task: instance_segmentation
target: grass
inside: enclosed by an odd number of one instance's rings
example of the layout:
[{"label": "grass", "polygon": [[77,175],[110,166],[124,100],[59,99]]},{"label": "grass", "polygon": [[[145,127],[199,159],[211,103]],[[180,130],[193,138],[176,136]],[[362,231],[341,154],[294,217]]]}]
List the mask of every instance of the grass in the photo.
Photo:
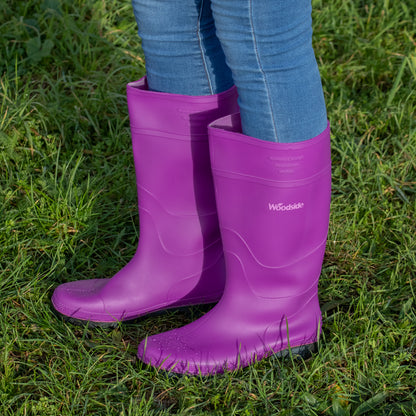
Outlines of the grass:
[{"label": "grass", "polygon": [[324,323],[319,353],[304,362],[269,360],[237,372],[204,379],[197,377],[172,377],[139,363],[135,357],[138,342],[146,336],[184,324],[203,314],[206,308],[194,308],[187,312],[172,312],[111,330],[83,328],[64,323],[52,314],[50,299],[53,288],[65,281],[113,275],[133,255],[139,234],[133,164],[124,85],[144,74],[144,62],[129,1],[30,0],[26,2],[6,1],[0,11],[0,411],[2,415],[275,415],[416,415],[416,313],[415,309],[416,275],[416,13],[412,0],[368,2],[357,0],[314,1],[314,45],[320,66],[333,133],[333,199],[327,251],[320,286]]}]

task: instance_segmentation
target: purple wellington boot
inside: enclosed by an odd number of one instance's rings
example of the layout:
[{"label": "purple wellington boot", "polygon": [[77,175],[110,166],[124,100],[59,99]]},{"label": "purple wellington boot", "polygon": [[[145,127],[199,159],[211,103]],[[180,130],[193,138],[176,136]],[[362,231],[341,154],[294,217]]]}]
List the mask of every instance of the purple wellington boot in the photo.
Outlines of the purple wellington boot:
[{"label": "purple wellington boot", "polygon": [[241,368],[272,354],[280,356],[288,354],[288,350],[305,357],[315,349],[321,326],[321,314],[318,298],[318,283],[326,244],[329,216],[331,185],[330,146],[330,126],[317,137],[307,141],[289,144],[262,141],[242,134],[239,114],[234,114],[216,121],[209,127],[211,159],[217,202],[217,206],[226,264],[226,282],[223,296],[217,305],[201,318],[186,326],[146,338],[139,346],[138,356],[143,362],[174,372],[207,375]]},{"label": "purple wellington boot", "polygon": [[70,319],[110,325],[121,321],[133,319],[148,313],[168,308],[218,301],[224,290],[224,260],[217,216],[210,164],[207,127],[210,122],[233,111],[238,111],[235,87],[219,95],[203,96],[184,96],[148,91],[146,78],[127,84],[127,96],[131,128],[139,204],[140,234],[139,246],[132,260],[112,278],[77,281],[63,284],[57,287],[52,297],[53,306],[61,314]]}]

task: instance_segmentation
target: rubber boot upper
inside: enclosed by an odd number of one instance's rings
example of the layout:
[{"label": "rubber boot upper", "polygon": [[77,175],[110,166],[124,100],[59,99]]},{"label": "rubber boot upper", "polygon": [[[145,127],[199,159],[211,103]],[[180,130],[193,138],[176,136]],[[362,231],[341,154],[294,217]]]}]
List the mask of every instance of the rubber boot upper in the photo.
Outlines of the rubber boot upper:
[{"label": "rubber boot upper", "polygon": [[241,368],[267,356],[314,343],[318,340],[321,324],[321,314],[318,298],[318,285],[325,249],[329,219],[331,184],[330,135],[329,127],[317,137],[303,142],[287,144],[262,141],[242,134],[239,114],[235,114],[216,121],[210,127],[210,146],[218,213],[226,263],[226,282],[223,296],[217,305],[201,318],[183,327],[146,338],[139,346],[138,357],[144,362],[173,372],[208,375]]},{"label": "rubber boot upper", "polygon": [[114,322],[136,318],[145,314],[166,308],[219,301],[224,287],[224,260],[218,222],[210,162],[207,127],[210,122],[237,109],[237,93],[234,87],[221,94],[209,96],[184,96],[149,91],[145,78],[127,85],[127,94],[139,203],[140,235],[138,249],[129,263],[111,278],[69,282],[57,287],[52,297],[52,304],[58,312],[73,319],[97,322]]}]

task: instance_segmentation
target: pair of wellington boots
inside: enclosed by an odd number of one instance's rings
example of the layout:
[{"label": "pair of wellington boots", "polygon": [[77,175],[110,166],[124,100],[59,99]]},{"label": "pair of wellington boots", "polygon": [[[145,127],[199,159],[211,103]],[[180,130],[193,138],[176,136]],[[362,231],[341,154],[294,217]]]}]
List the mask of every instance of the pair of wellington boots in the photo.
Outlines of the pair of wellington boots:
[{"label": "pair of wellington boots", "polygon": [[306,357],[315,349],[321,326],[321,314],[318,299],[318,283],[325,249],[329,217],[331,178],[329,125],[319,136],[306,141],[289,144],[267,142],[242,134],[235,87],[213,96],[184,96],[149,91],[145,78],[127,85],[127,94],[138,190],[140,229],[139,246],[132,260],[112,278],[69,282],[57,287],[52,298],[53,308],[69,319],[101,325],[110,325],[165,309],[197,304],[218,302],[208,313],[186,326],[146,338],[139,344],[138,357],[144,362],[171,372],[206,375],[236,370],[270,355],[284,356],[289,353]]}]

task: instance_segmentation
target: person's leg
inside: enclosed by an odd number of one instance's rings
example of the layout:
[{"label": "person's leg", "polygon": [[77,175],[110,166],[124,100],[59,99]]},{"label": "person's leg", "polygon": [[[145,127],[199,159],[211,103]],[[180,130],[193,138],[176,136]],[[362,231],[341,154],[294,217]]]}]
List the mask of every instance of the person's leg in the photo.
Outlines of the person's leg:
[{"label": "person's leg", "polygon": [[312,45],[311,8],[311,0],[292,1],[288,0],[212,0],[212,9],[218,36],[225,54],[227,64],[231,68],[235,84],[238,90],[243,132],[247,135],[266,140],[281,142],[290,142],[306,140],[315,137],[326,128],[327,119],[320,77]]},{"label": "person's leg", "polygon": [[220,93],[230,88],[233,84],[230,70],[226,64],[223,52],[215,31],[214,21],[212,17],[210,0],[132,0],[133,7],[142,43],[146,64],[147,79],[150,90],[176,94],[195,95],[207,95]]},{"label": "person's leg", "polygon": [[210,163],[213,174],[217,209],[226,268],[226,280],[224,292],[218,304],[201,318],[183,327],[149,337],[138,346],[138,357],[144,362],[172,372],[205,375],[241,368],[270,355],[307,357],[315,350],[322,323],[318,297],[318,287],[328,230],[331,188],[330,129],[327,121],[321,85],[311,44],[310,5],[308,1],[212,0],[214,17],[227,61],[232,71],[240,99],[241,115],[236,113],[217,120],[209,126]]},{"label": "person's leg", "polygon": [[194,304],[216,302],[222,296],[224,285],[224,258],[218,222],[208,147],[208,124],[221,117],[238,111],[236,89],[232,85],[230,73],[225,64],[223,53],[215,36],[208,1],[135,0],[135,11],[138,19],[147,61],[148,76],[127,85],[127,97],[137,180],[140,226],[140,237],[137,250],[130,262],[111,278],[83,280],[65,283],[57,287],[52,297],[52,305],[64,318],[76,322],[89,322],[95,325],[113,326],[120,322],[163,309]]}]

